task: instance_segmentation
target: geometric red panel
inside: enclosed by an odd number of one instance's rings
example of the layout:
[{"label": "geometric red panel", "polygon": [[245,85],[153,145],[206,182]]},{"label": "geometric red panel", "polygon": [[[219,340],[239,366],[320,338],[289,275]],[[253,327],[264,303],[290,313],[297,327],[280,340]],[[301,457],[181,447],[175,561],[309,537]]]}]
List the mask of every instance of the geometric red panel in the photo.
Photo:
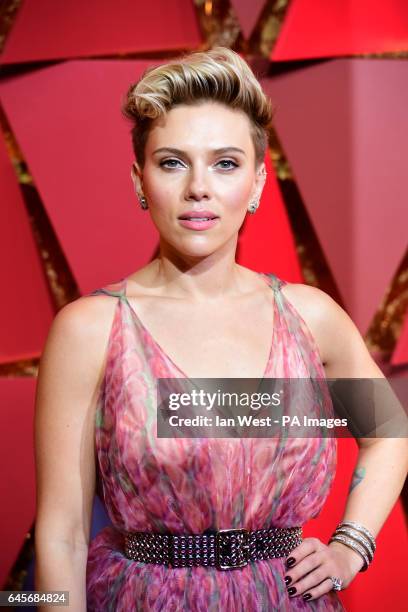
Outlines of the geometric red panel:
[{"label": "geometric red panel", "polygon": [[362,333],[366,332],[407,249],[408,206],[408,174],[405,166],[408,155],[408,95],[407,62],[403,60],[350,59],[325,62],[262,80],[264,88],[270,96],[276,109],[274,123],[315,231],[348,312]]},{"label": "geometric red panel", "polygon": [[4,79],[0,84],[0,93],[4,108],[33,178],[81,293],[85,293],[130,273],[150,260],[156,248],[158,236],[148,211],[141,210],[135,195],[130,173],[133,159],[129,122],[120,114],[121,103],[129,85],[138,79],[144,69],[158,61],[113,61],[84,60],[61,63],[16,77]]},{"label": "geometric red panel", "polygon": [[231,4],[235,12],[241,27],[241,30],[244,38],[247,39],[250,37],[255,26],[266,3],[266,0],[252,0],[250,3],[246,0],[231,0]]},{"label": "geometric red panel", "polygon": [[2,288],[2,298],[0,302],[0,363],[39,357],[54,311],[48,288],[20,189],[17,182],[16,174],[7,152],[2,134],[0,135],[0,269]]},{"label": "geometric red panel", "polygon": [[268,174],[263,191],[260,205],[255,214],[247,214],[239,235],[237,260],[240,264],[257,271],[272,272],[289,282],[300,283],[304,282],[296,250],[295,244],[282,195],[279,188],[274,169],[268,151],[265,157],[266,170]]},{"label": "geometric red panel", "polygon": [[116,3],[109,0],[67,0],[60,2],[53,0],[24,0],[17,14],[13,27],[8,36],[1,60],[2,64],[107,55],[134,52],[144,52],[164,50],[194,49],[201,43],[201,37],[194,5],[191,0],[140,2],[132,0],[122,0]]},{"label": "geometric red panel", "polygon": [[326,57],[334,57],[365,53],[377,53],[408,50],[408,3],[403,0],[326,0],[291,0],[275,46],[271,53],[271,60],[282,61]]},{"label": "geometric red panel", "polygon": [[395,349],[391,359],[391,364],[395,366],[400,365],[407,363],[408,365],[408,316],[406,316],[404,321],[398,341]]},{"label": "geometric red panel", "polygon": [[35,478],[33,436],[34,398],[36,378],[20,377],[18,378],[0,378],[0,463],[1,467],[0,478],[0,540],[1,544],[0,565],[0,587],[2,586],[24,542],[24,537],[31,527],[35,516]]}]

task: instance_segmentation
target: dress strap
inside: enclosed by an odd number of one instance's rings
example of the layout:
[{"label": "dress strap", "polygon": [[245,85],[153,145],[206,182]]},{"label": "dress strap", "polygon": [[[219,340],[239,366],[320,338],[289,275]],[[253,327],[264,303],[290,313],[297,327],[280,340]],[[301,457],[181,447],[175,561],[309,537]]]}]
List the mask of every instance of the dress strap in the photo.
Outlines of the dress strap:
[{"label": "dress strap", "polygon": [[280,291],[281,287],[287,284],[287,281],[284,280],[280,278],[273,273],[266,273],[266,276],[269,278],[271,286],[275,293],[281,292]]},{"label": "dress strap", "polygon": [[117,297],[121,297],[126,298],[126,291],[127,279],[123,278],[116,282],[100,288],[95,289],[95,290],[88,294],[89,296],[100,295],[102,294]]}]

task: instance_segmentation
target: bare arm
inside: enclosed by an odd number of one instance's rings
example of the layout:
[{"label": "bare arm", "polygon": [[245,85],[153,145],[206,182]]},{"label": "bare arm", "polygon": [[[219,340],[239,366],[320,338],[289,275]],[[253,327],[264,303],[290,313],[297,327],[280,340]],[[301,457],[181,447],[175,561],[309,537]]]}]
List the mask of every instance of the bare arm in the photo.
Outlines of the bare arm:
[{"label": "bare arm", "polygon": [[[401,438],[356,438],[359,451],[349,489],[342,520],[351,520],[363,524],[376,537],[387,519],[402,490],[408,469],[408,438],[401,433]],[[386,379],[372,358],[358,330],[348,315],[334,302],[329,297],[327,301],[330,313],[327,337],[328,345],[326,351],[327,359],[326,372],[328,377]],[[332,542],[331,546],[343,546],[338,542]]]},{"label": "bare arm", "polygon": [[[304,318],[317,343],[328,378],[345,378],[384,379],[383,374],[372,359],[358,330],[346,312],[325,293],[315,288],[299,284],[288,284],[283,289],[286,296]],[[363,525],[376,537],[400,494],[408,467],[408,438],[383,439],[379,438],[362,438],[357,440],[359,451],[354,481],[346,501],[343,520],[351,520]],[[285,582],[290,585],[288,592],[290,597],[300,595],[309,601],[317,599],[333,589],[332,576],[341,581],[340,587],[346,589],[365,564],[358,552],[338,540],[327,544],[315,537],[305,539],[291,551],[287,564]]]},{"label": "bare arm", "polygon": [[[68,609],[77,612],[86,612],[86,569],[92,509],[95,489],[94,418],[97,397],[103,374],[106,348],[115,300],[95,296],[81,298],[63,308],[56,316],[51,327],[41,359],[36,394],[35,419],[35,451],[37,494],[37,508],[35,530],[35,551],[36,559],[35,588],[42,591],[61,590],[69,591],[70,604]],[[55,608],[47,606],[39,609],[49,612]]]}]

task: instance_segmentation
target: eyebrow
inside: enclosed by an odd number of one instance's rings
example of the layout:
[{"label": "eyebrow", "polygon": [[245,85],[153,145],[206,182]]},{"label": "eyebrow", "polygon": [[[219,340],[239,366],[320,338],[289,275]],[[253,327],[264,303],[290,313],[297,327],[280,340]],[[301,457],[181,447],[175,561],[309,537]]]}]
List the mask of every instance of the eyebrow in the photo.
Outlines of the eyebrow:
[{"label": "eyebrow", "polygon": [[[221,154],[226,153],[232,151],[238,152],[246,156],[245,151],[240,148],[232,146],[226,146],[228,147],[223,147],[211,150],[216,154]],[[179,155],[183,155],[187,153],[182,150],[172,147],[162,147],[156,150],[152,153],[155,154],[162,152],[168,152]]]}]

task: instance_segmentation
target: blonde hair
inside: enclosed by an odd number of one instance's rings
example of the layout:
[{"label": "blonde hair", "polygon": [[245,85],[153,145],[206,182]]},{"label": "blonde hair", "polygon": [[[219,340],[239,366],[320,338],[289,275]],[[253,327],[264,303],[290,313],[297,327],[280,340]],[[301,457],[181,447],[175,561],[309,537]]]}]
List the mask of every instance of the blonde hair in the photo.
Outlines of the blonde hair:
[{"label": "blonde hair", "polygon": [[130,85],[122,106],[123,115],[132,120],[134,124],[131,130],[133,148],[136,160],[143,169],[145,161],[145,146],[152,122],[178,104],[196,104],[206,101],[214,101],[225,104],[229,108],[238,109],[246,113],[250,121],[252,139],[255,151],[255,165],[259,166],[263,161],[271,137],[273,111],[271,103],[248,64],[234,51],[226,47],[218,46],[206,52],[193,52],[183,56],[177,61],[146,69],[139,81]]}]

